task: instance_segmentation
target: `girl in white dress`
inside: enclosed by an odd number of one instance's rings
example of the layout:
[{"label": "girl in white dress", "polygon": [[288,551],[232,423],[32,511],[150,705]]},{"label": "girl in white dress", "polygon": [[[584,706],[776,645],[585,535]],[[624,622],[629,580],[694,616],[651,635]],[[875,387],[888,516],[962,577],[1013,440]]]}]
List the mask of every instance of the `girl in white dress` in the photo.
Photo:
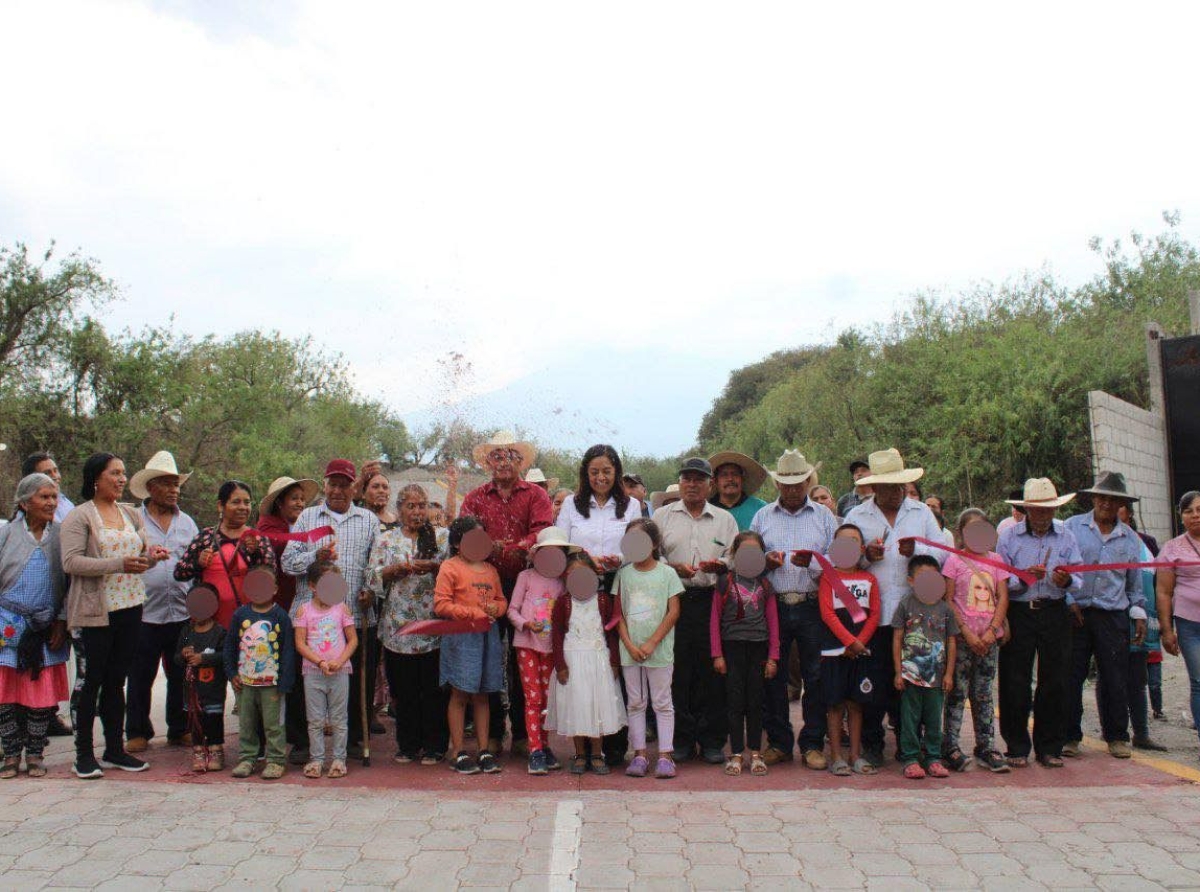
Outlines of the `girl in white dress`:
[{"label": "girl in white dress", "polygon": [[[616,628],[618,618],[615,598],[600,589],[595,564],[585,552],[569,557],[566,578],[570,597],[556,598],[551,619],[552,647],[555,675],[550,685],[545,728],[573,738],[575,753],[570,769],[572,774],[581,774],[589,768],[596,774],[608,774],[610,770],[603,759],[600,738],[624,727],[627,721],[625,706],[617,680],[620,665]],[[590,761],[585,754],[586,742],[590,737],[592,756]]]}]

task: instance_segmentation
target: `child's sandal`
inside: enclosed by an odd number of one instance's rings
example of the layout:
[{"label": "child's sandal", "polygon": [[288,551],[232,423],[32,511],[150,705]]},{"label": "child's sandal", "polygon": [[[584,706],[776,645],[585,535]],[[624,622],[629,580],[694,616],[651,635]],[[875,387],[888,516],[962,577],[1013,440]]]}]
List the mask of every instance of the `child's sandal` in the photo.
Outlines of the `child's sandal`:
[{"label": "child's sandal", "polygon": [[829,770],[834,776],[843,777],[851,776],[851,766],[843,759],[838,759],[832,763]]},{"label": "child's sandal", "polygon": [[303,777],[313,779],[322,777],[323,768],[322,763],[313,761],[306,764],[303,770]]},{"label": "child's sandal", "polygon": [[0,779],[9,779],[16,778],[19,772],[21,760],[19,755],[14,758],[6,758],[0,768]]},{"label": "child's sandal", "polygon": [[569,773],[573,775],[581,775],[586,772],[588,764],[588,757],[581,755],[576,755],[571,758]]},{"label": "child's sandal", "polygon": [[26,763],[28,776],[32,778],[38,778],[46,776],[47,770],[41,757],[30,757],[26,756]]},{"label": "child's sandal", "polygon": [[768,768],[765,762],[759,753],[754,753],[751,755],[750,768],[750,773],[755,776],[765,776],[768,772]]},{"label": "child's sandal", "polygon": [[852,764],[853,772],[862,775],[874,775],[878,772],[877,768],[865,759],[860,757]]},{"label": "child's sandal", "polygon": [[724,771],[727,776],[740,776],[743,769],[743,764],[740,756],[731,756],[726,760]]},{"label": "child's sandal", "polygon": [[340,760],[333,760],[330,766],[327,776],[332,779],[342,778],[347,775],[347,768],[344,762]]},{"label": "child's sandal", "polygon": [[611,770],[607,764],[603,756],[592,755],[590,763],[590,769],[594,774],[601,775],[606,775],[610,774]]}]

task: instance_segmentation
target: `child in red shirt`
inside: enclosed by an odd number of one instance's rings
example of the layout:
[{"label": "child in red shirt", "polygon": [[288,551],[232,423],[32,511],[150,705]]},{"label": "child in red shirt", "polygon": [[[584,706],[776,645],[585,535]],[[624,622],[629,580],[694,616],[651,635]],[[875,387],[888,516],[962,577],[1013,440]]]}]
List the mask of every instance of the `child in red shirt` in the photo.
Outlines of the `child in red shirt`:
[{"label": "child in red shirt", "polygon": [[[822,572],[818,595],[819,610],[825,626],[821,658],[820,690],[826,701],[831,757],[830,772],[838,776],[848,776],[853,772],[866,775],[876,773],[876,769],[861,756],[862,707],[876,698],[880,683],[873,675],[867,646],[878,625],[880,614],[880,595],[878,582],[873,574],[859,568],[865,549],[862,531],[854,524],[843,524],[835,533],[831,550],[831,560],[835,569]],[[856,623],[833,585],[836,577],[865,613],[865,619]],[[843,712],[848,715],[849,739],[849,762],[842,758],[841,735]]]}]

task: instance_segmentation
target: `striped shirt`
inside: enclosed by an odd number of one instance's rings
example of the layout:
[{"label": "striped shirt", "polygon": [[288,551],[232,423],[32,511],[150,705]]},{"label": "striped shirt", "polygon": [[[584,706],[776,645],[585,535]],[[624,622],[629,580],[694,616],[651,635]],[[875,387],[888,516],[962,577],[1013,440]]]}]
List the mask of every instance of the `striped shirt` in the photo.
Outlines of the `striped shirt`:
[{"label": "striped shirt", "polygon": [[1051,572],[1056,565],[1082,563],[1077,542],[1063,521],[1054,519],[1050,530],[1043,536],[1034,535],[1029,529],[1028,521],[1018,522],[1000,534],[996,550],[1004,562],[1019,569],[1045,564],[1047,571],[1045,578],[1029,586],[1014,578],[1009,583],[1009,601],[1024,602],[1039,599],[1060,599],[1065,596],[1068,604],[1074,603],[1073,593],[1079,591],[1083,581],[1079,574],[1073,574],[1066,592],[1052,583]]},{"label": "striped shirt", "polygon": [[[352,505],[345,515],[336,514],[322,504],[305,508],[293,528],[293,533],[306,532],[324,526],[333,526],[334,534],[311,543],[289,542],[280,561],[284,572],[297,578],[296,593],[290,613],[294,619],[300,607],[312,600],[312,592],[305,577],[306,572],[315,560],[318,549],[336,542],[337,563],[348,588],[346,603],[357,625],[360,621],[360,611],[357,597],[360,591],[367,589],[366,576],[370,551],[380,531],[379,521],[376,515],[364,508]],[[368,625],[376,625],[374,610],[368,610]]]},{"label": "striped shirt", "polygon": [[779,551],[785,553],[783,566],[769,573],[768,579],[777,592],[817,592],[820,573],[819,565],[813,560],[808,568],[795,566],[788,551],[809,550],[824,554],[828,552],[838,521],[828,509],[806,498],[804,504],[795,512],[788,511],[776,500],[760,509],[751,521],[750,528],[762,536],[768,552]]}]

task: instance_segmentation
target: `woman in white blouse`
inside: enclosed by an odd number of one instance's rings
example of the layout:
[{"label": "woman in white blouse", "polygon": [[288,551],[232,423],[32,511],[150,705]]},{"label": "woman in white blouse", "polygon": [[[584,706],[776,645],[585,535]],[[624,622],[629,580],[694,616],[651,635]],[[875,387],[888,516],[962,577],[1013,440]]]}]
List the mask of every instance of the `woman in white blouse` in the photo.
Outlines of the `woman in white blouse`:
[{"label": "woman in white blouse", "polygon": [[621,544],[628,522],[641,516],[641,503],[626,494],[621,483],[623,472],[620,457],[611,445],[599,444],[585,451],[580,467],[579,485],[574,496],[563,503],[557,522],[572,544],[582,547],[607,572],[614,572],[621,564]]}]

